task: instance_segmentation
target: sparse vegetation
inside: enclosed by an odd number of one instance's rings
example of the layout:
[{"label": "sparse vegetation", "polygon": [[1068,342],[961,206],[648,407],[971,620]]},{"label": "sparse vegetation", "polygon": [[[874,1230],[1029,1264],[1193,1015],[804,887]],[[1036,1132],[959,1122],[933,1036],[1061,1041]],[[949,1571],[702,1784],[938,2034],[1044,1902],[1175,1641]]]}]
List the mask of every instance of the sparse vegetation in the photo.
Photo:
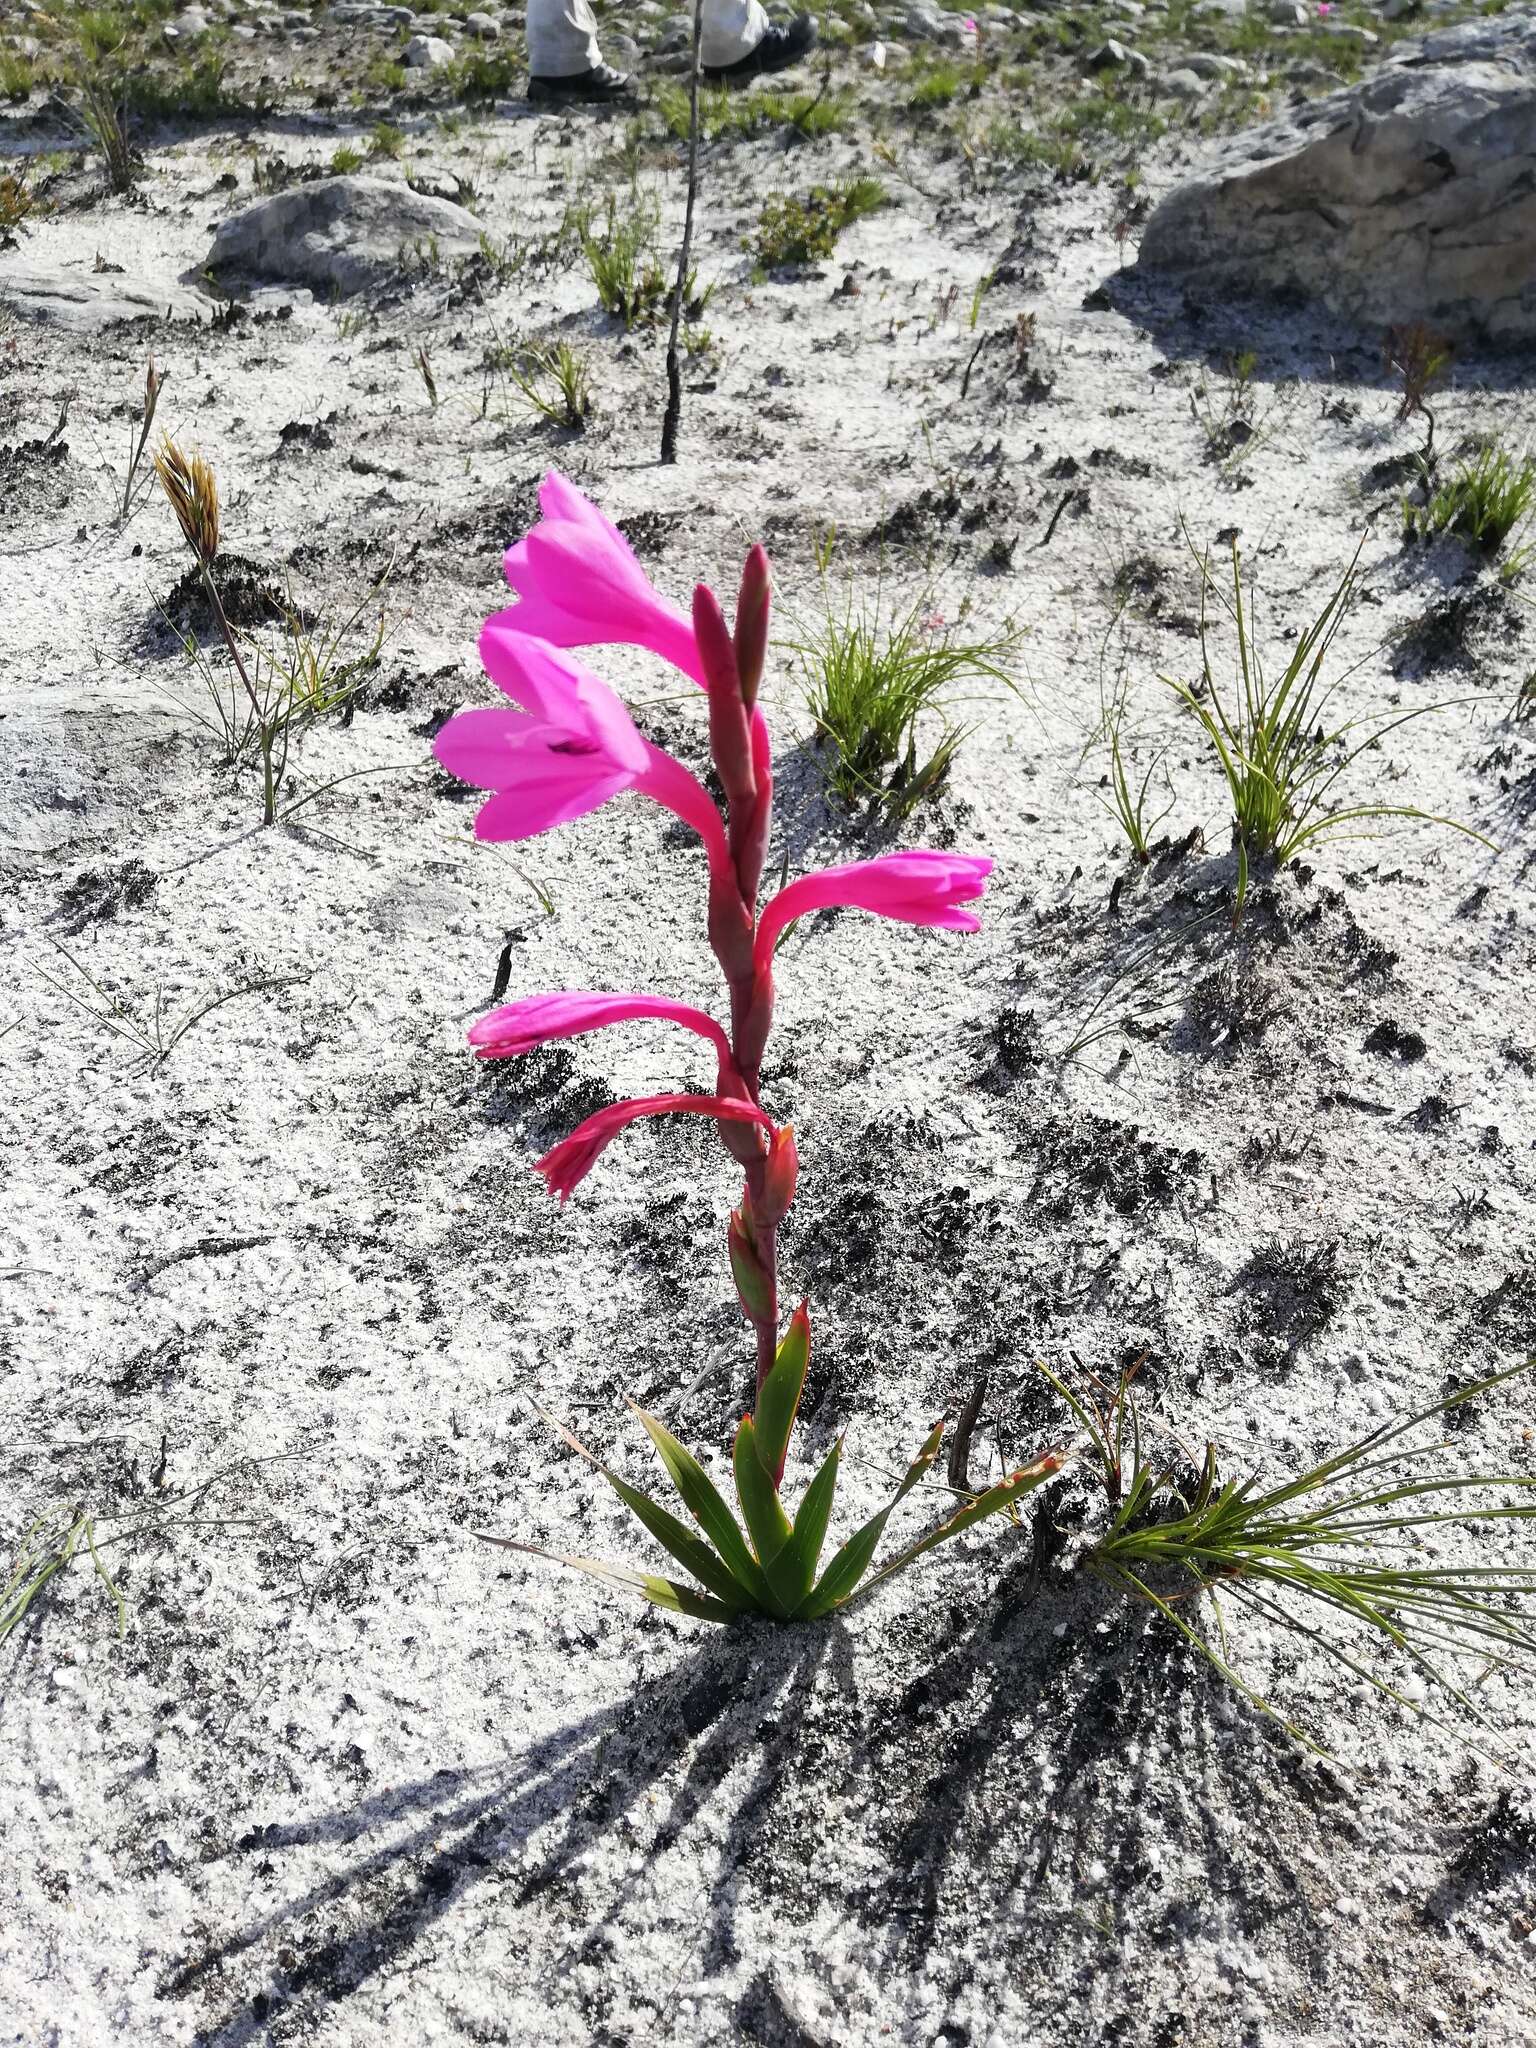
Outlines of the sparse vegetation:
[{"label": "sparse vegetation", "polygon": [[[1207,557],[1198,557],[1202,583],[1201,621],[1202,679],[1198,689],[1164,676],[1199,721],[1227,783],[1233,809],[1233,843],[1239,860],[1234,920],[1242,915],[1253,861],[1268,860],[1282,866],[1306,846],[1343,835],[1374,820],[1395,817],[1439,823],[1481,839],[1470,828],[1416,808],[1368,800],[1335,810],[1327,807],[1331,791],[1348,769],[1389,732],[1441,708],[1432,704],[1329,724],[1326,713],[1342,675],[1326,682],[1323,671],[1356,591],[1359,549],[1318,615],[1299,633],[1282,673],[1268,679],[1252,622],[1252,593],[1245,599],[1238,547],[1232,542],[1231,597],[1216,588]],[[1234,634],[1238,683],[1224,693],[1211,662],[1209,600],[1214,594],[1227,614]]]},{"label": "sparse vegetation", "polygon": [[873,213],[885,203],[886,193],[880,181],[868,176],[854,176],[835,186],[815,186],[804,199],[782,194],[771,195],[761,209],[755,234],[746,244],[760,271],[805,265],[830,257],[842,232],[848,225]]},{"label": "sparse vegetation", "polygon": [[[1535,1477],[1496,1470],[1444,1471],[1447,1444],[1424,1440],[1424,1431],[1536,1366],[1535,1358],[1389,1421],[1289,1481],[1263,1486],[1256,1474],[1223,1479],[1215,1443],[1197,1461],[1160,1417],[1142,1415],[1129,1369],[1111,1388],[1096,1382],[1081,1396],[1046,1371],[1079,1420],[1108,1505],[1110,1523],[1085,1554],[1088,1568],[1114,1587],[1148,1603],[1258,1709],[1310,1743],[1306,1730],[1254,1689],[1237,1671],[1221,1602],[1230,1601],[1324,1650],[1343,1670],[1413,1714],[1434,1718],[1423,1702],[1430,1691],[1482,1722],[1475,1694],[1493,1670],[1536,1671],[1536,1567],[1506,1561],[1441,1563],[1438,1540],[1455,1525],[1492,1544],[1504,1525],[1536,1518]],[[1214,1615],[1214,1626],[1202,1623],[1196,1603],[1204,1599]]]},{"label": "sparse vegetation", "polygon": [[575,433],[583,430],[593,408],[588,356],[562,340],[554,342],[527,342],[496,346],[490,359],[500,381],[504,405],[519,407],[552,424]]},{"label": "sparse vegetation", "polygon": [[600,225],[595,225],[589,212],[580,214],[575,222],[579,245],[603,310],[628,328],[658,318],[667,296],[668,281],[657,244],[660,208],[654,199],[631,192],[623,211],[611,193]]},{"label": "sparse vegetation", "polygon": [[[1451,477],[1440,483],[1429,473],[1426,479],[1427,498],[1422,505],[1406,499],[1402,512],[1407,536],[1426,540],[1440,534],[1452,534],[1486,555],[1495,555],[1529,518],[1536,503],[1536,460],[1524,452],[1517,456],[1495,442],[1459,463]],[[1505,574],[1517,575],[1532,552],[1532,543],[1515,550],[1505,561]]]},{"label": "sparse vegetation", "polygon": [[[848,804],[872,803],[900,817],[944,788],[964,733],[949,718],[963,685],[1013,686],[1007,663],[1019,636],[1011,633],[970,641],[949,628],[923,600],[891,618],[883,617],[880,593],[871,604],[856,600],[851,588],[840,609],[829,608],[790,645],[798,659],[829,785]],[[919,752],[921,726],[935,717],[942,721],[939,733]]]}]

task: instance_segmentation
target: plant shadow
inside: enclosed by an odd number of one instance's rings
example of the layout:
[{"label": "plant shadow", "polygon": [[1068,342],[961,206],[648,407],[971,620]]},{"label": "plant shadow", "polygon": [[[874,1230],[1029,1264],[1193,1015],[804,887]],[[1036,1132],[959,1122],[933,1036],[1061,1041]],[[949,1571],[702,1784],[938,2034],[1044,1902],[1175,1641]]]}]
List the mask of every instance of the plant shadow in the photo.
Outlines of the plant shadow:
[{"label": "plant shadow", "polygon": [[[814,1925],[830,1916],[867,1964],[946,1979],[974,1967],[980,1912],[985,1946],[1008,1950],[1023,1925],[1092,1956],[1123,1911],[1173,1927],[1188,1897],[1161,1894],[1161,1864],[1169,1854],[1253,1931],[1283,1918],[1290,1952],[1326,1951],[1327,1928],[1313,1925],[1279,1830],[1261,1826],[1277,1800],[1328,1797],[1327,1783],[1157,1618],[1113,1606],[1095,1585],[1037,1568],[1023,1551],[984,1604],[904,1616],[895,1655],[854,1665],[852,1638],[842,1625],[781,1631],[754,1622],[688,1646],[670,1673],[499,1763],[426,1777],[307,1820],[256,1828],[233,1847],[268,1879],[286,1851],[312,1849],[326,1873],[278,1905],[200,1942],[161,1981],[162,1999],[205,2003],[199,2048],[237,2048],[322,2025],[387,1972],[429,1967],[444,1916],[459,1917],[458,1940],[493,1970],[500,1947],[521,1958],[529,1943],[515,1916],[549,1900],[560,1976],[585,1963],[608,1979],[625,1974],[625,1914],[677,1853],[687,1858],[693,1976],[725,1976],[746,1957],[762,1964],[738,2009],[740,2023],[775,2005],[774,1958],[751,1932],[769,1912],[789,1954],[815,1953]],[[1139,1790],[1150,1747],[1168,1764],[1154,1799]],[[1258,1817],[1260,1837],[1229,1825],[1232,1810]]]}]

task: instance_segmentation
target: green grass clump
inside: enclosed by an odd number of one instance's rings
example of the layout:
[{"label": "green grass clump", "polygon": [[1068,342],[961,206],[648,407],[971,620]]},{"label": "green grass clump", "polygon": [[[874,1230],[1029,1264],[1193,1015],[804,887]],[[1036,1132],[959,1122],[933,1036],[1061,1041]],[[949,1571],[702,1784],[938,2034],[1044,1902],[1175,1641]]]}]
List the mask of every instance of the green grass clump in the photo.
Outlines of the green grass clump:
[{"label": "green grass clump", "polygon": [[[1453,476],[1433,489],[1425,505],[1403,504],[1405,531],[1409,537],[1428,538],[1444,533],[1453,534],[1487,555],[1496,554],[1536,505],[1536,460],[1527,454],[1516,456],[1495,443],[1459,464]],[[1508,567],[1516,572],[1532,551],[1529,545],[1519,551]]]},{"label": "green grass clump", "polygon": [[1231,798],[1238,876],[1234,922],[1240,917],[1248,891],[1251,863],[1264,858],[1281,867],[1309,844],[1351,833],[1350,828],[1388,816],[1440,823],[1489,843],[1456,821],[1409,807],[1366,801],[1335,810],[1326,807],[1334,785],[1358,758],[1394,728],[1442,707],[1434,705],[1331,723],[1325,714],[1338,686],[1353,670],[1325,683],[1323,668],[1357,589],[1359,549],[1317,617],[1301,632],[1278,679],[1267,678],[1251,620],[1251,592],[1245,597],[1236,542],[1232,545],[1232,597],[1217,593],[1234,629],[1240,682],[1228,702],[1211,665],[1208,600],[1214,588],[1207,557],[1197,557],[1202,577],[1202,683],[1198,690],[1170,677],[1163,677],[1198,718],[1224,775]]},{"label": "green grass clump", "polygon": [[526,410],[556,426],[572,432],[582,432],[593,407],[588,357],[563,340],[552,343],[526,342],[500,345],[492,352],[491,365],[501,382],[503,407]]},{"label": "green grass clump", "polygon": [[915,82],[908,98],[908,105],[915,110],[936,110],[949,105],[971,86],[975,72],[951,61],[939,60],[927,68]]},{"label": "green grass clump", "polygon": [[[894,816],[906,816],[918,803],[939,793],[948,777],[965,733],[949,722],[948,707],[959,684],[981,682],[1014,686],[1004,662],[1016,643],[1015,633],[969,642],[934,624],[922,601],[889,622],[882,620],[878,594],[873,606],[855,605],[852,593],[840,612],[829,608],[791,648],[800,665],[808,709],[823,749],[827,784],[849,805],[873,802]],[[944,721],[941,733],[925,760],[918,753],[918,723],[936,714]]]},{"label": "green grass clump", "polygon": [[[701,87],[699,99],[699,130],[702,141],[735,140],[782,129],[790,139],[814,140],[839,131],[847,125],[856,108],[852,94],[844,91],[791,94],[777,91],[742,93],[724,87]],[[687,87],[666,79],[658,83],[654,104],[671,136],[686,141],[690,133],[690,99]]]},{"label": "green grass clump", "polygon": [[[1482,1721],[1471,1692],[1500,1667],[1527,1675],[1536,1669],[1536,1567],[1525,1564],[1444,1561],[1444,1539],[1456,1528],[1471,1533],[1485,1551],[1505,1522],[1536,1519],[1535,1476],[1502,1472],[1436,1470],[1448,1443],[1423,1440],[1425,1429],[1536,1366],[1535,1358],[1385,1424],[1290,1480],[1265,1488],[1255,1475],[1222,1479],[1214,1443],[1198,1465],[1164,1427],[1168,1452],[1154,1455],[1126,1373],[1112,1391],[1099,1383],[1082,1399],[1046,1371],[1088,1433],[1087,1461],[1101,1478],[1111,1518],[1083,1561],[1099,1578],[1152,1606],[1254,1705],[1305,1742],[1310,1738],[1236,1673],[1222,1601],[1236,1603],[1316,1646],[1387,1699],[1429,1719],[1422,1698],[1437,1691]],[[1214,1613],[1214,1631],[1193,1617],[1202,1598]]]},{"label": "green grass clump", "polygon": [[657,317],[667,297],[670,284],[658,249],[659,207],[655,199],[630,193],[625,211],[621,213],[615,195],[610,192],[602,225],[594,225],[591,213],[581,212],[574,223],[579,245],[604,311],[621,321],[626,329]]},{"label": "green grass clump", "polygon": [[21,104],[29,98],[35,79],[35,72],[30,60],[17,52],[0,50],[0,96],[14,104]]},{"label": "green grass clump", "polygon": [[261,119],[276,110],[277,94],[264,84],[240,89],[226,81],[226,60],[215,53],[164,70],[135,63],[126,73],[123,94],[126,109],[143,121]]},{"label": "green grass clump", "polygon": [[804,265],[831,257],[841,231],[854,222],[869,215],[886,202],[884,184],[872,177],[860,174],[834,186],[816,185],[803,199],[781,193],[770,196],[761,209],[755,234],[745,243],[759,272]]}]

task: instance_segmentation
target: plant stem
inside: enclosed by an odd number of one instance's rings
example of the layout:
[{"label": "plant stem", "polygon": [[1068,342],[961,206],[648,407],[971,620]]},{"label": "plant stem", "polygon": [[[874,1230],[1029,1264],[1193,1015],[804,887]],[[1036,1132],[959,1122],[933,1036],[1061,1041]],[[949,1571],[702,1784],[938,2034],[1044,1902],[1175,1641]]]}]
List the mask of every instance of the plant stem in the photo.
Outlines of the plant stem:
[{"label": "plant stem", "polygon": [[667,467],[676,463],[676,445],[681,412],[681,386],[678,353],[678,339],[689,267],[697,188],[699,125],[699,90],[703,0],[694,0],[690,81],[690,124],[687,189],[684,228],[673,294],[666,363],[668,396],[663,424],[660,460]]},{"label": "plant stem", "polygon": [[205,588],[214,611],[226,646],[249,701],[255,720],[263,768],[264,806],[263,826],[271,826],[275,821],[276,782],[274,778],[272,754],[273,724],[265,715],[248,673],[212,575],[210,564],[199,556],[199,564]]}]

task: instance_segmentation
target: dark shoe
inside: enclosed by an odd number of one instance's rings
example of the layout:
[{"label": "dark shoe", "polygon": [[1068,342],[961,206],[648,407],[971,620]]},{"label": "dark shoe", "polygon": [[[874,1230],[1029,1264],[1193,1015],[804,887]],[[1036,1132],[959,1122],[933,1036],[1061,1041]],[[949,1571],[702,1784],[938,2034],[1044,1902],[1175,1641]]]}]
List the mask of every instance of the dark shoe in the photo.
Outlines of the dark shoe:
[{"label": "dark shoe", "polygon": [[600,63],[584,72],[550,77],[530,76],[527,96],[530,102],[610,102],[628,96],[632,89],[629,76],[605,64]]},{"label": "dark shoe", "polygon": [[770,25],[757,45],[743,57],[724,67],[702,66],[704,77],[712,81],[740,81],[787,68],[804,58],[817,44],[818,26],[814,16],[803,14],[798,16],[786,27]]}]

